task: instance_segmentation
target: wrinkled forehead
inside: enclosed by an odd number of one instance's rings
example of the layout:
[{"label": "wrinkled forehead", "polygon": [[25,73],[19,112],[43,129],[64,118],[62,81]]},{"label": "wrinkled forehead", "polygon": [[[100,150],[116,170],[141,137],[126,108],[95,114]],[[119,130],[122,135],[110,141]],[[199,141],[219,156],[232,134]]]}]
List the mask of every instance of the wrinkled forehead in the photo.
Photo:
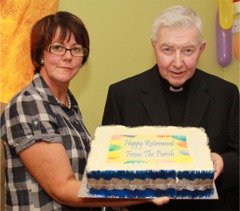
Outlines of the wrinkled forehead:
[{"label": "wrinkled forehead", "polygon": [[196,26],[192,25],[180,25],[170,26],[166,26],[162,25],[164,26],[159,27],[157,32],[156,41],[161,37],[163,37],[167,39],[170,34],[172,36],[170,37],[175,37],[176,40],[180,35],[184,37],[185,37],[185,39],[189,38],[189,39],[191,38],[197,41],[197,42],[201,42],[202,40],[201,32],[199,30]]}]

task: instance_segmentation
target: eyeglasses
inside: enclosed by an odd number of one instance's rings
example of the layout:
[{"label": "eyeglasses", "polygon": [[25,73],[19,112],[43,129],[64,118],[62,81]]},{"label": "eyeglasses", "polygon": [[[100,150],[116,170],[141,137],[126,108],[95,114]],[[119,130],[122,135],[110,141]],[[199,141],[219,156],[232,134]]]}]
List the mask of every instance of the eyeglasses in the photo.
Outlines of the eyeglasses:
[{"label": "eyeglasses", "polygon": [[87,56],[88,52],[89,51],[85,48],[83,48],[79,46],[79,47],[77,46],[69,49],[64,46],[60,45],[49,45],[48,49],[48,53],[49,52],[56,55],[63,55],[68,51],[70,51],[71,55],[75,57],[80,57]]}]

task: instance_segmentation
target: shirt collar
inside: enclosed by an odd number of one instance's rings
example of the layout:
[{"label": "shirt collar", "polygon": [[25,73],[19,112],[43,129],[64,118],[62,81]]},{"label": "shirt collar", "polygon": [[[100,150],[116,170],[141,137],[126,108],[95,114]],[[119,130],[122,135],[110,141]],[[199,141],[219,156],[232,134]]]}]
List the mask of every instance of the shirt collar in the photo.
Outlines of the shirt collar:
[{"label": "shirt collar", "polygon": [[[52,92],[42,77],[39,73],[36,73],[34,76],[33,81],[33,85],[35,88],[40,94],[43,98],[44,99],[50,102],[51,104],[58,105],[58,103],[55,98]],[[68,93],[71,99],[72,105],[72,107],[78,110],[78,105],[76,100],[72,94],[70,90],[68,90]]]}]

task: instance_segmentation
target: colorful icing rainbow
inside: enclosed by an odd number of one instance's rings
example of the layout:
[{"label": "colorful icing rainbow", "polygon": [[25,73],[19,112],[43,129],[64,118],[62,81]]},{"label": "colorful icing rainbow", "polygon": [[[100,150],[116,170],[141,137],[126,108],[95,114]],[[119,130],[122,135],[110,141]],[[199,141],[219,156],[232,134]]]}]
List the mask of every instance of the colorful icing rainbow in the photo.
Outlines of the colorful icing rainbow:
[{"label": "colorful icing rainbow", "polygon": [[[174,135],[116,135],[111,136],[110,144],[108,154],[108,162],[113,162],[126,164],[135,163],[141,163],[172,162],[190,162],[191,160],[187,146],[186,136]],[[156,144],[155,148],[151,147]]]}]

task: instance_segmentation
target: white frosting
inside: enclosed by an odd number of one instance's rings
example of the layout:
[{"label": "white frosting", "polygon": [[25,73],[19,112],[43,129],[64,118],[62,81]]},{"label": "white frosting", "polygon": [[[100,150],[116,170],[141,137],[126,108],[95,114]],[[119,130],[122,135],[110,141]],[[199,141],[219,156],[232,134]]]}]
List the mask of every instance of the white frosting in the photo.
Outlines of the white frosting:
[{"label": "white frosting", "polygon": [[[95,134],[95,138],[91,144],[91,149],[88,160],[87,167],[86,165],[87,172],[93,171],[118,170],[158,170],[196,170],[213,171],[213,164],[211,160],[210,151],[208,144],[208,138],[203,128],[185,127],[154,127],[150,126],[136,127],[129,128],[124,126],[101,126],[96,129]],[[139,135],[143,136],[152,135],[171,135],[186,136],[187,140],[187,148],[189,152],[191,160],[190,162],[177,162],[179,163],[171,162],[161,162],[156,163],[152,162],[148,164],[142,163],[136,164],[126,164],[113,162],[109,162],[108,156],[109,154],[109,146],[111,139],[115,135]],[[156,151],[163,148],[163,146],[154,146],[149,148]],[[139,147],[142,152],[146,151],[146,146],[142,146],[141,148]],[[165,148],[169,150],[169,147]],[[134,152],[133,148],[132,150],[133,154]],[[151,144],[154,145],[154,142]]]}]

